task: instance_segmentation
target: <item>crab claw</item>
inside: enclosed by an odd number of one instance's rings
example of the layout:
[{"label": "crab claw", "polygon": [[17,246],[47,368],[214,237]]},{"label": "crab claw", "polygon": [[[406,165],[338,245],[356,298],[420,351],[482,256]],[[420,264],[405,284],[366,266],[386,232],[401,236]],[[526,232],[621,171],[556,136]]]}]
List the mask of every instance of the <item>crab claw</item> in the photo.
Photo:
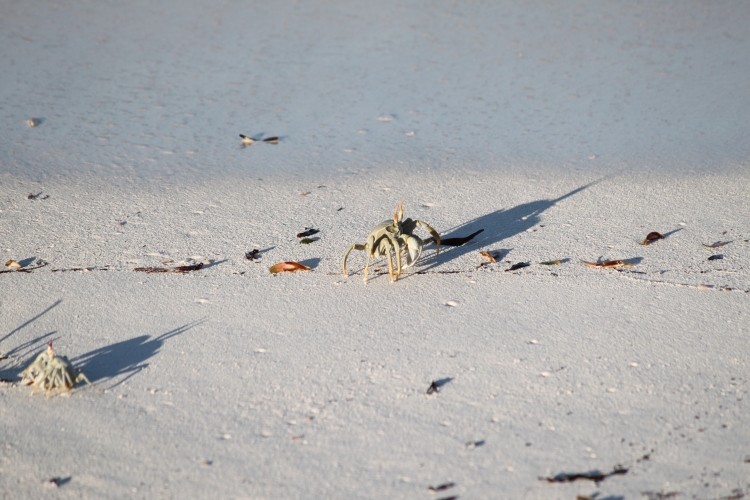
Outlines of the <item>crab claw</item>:
[{"label": "crab claw", "polygon": [[393,219],[395,224],[396,223],[400,222],[403,218],[403,203],[406,199],[402,199],[402,200],[396,208]]},{"label": "crab claw", "polygon": [[414,235],[409,235],[405,240],[406,260],[406,264],[404,267],[408,268],[414,264],[419,258],[422,252],[423,244],[422,240]]}]

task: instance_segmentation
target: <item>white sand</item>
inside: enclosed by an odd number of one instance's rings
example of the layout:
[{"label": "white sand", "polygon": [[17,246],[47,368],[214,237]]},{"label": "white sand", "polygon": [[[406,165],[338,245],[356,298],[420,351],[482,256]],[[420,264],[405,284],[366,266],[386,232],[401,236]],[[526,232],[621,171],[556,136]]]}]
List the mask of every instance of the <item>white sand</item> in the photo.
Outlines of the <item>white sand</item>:
[{"label": "white sand", "polygon": [[[28,397],[29,388],[11,383],[0,385],[0,498],[461,498],[570,499],[586,494],[598,499],[733,498],[750,494],[749,364],[750,360],[750,98],[750,6],[746,3],[661,2],[652,5],[570,2],[554,6],[531,2],[500,6],[410,2],[367,4],[226,3],[208,8],[190,2],[6,4],[1,7],[0,247],[3,260],[49,263],[30,273],[0,273],[0,374],[13,380],[50,341],[106,393],[81,385],[67,397]],[[342,253],[390,215],[403,197],[406,215],[431,223],[447,239],[485,230],[464,247],[426,247],[421,260],[392,285],[380,259],[367,286],[362,283],[363,252],[351,253],[348,280],[340,272]],[[629,470],[600,482],[547,483],[543,478],[563,473],[610,472],[620,466]],[[212,263],[190,274],[145,274],[133,268],[198,263]],[[268,266],[290,259],[314,268],[305,273],[270,275]],[[634,267],[620,270],[588,268],[578,261],[624,259]],[[238,134],[282,137],[279,143],[240,147]],[[300,246],[295,235],[309,226],[320,230],[314,243]],[[499,263],[480,267],[482,250],[502,253]],[[669,236],[651,246],[638,244],[652,230]],[[256,263],[243,256],[254,247],[264,251]],[[432,381],[443,381],[439,394],[424,394]],[[456,486],[432,494],[428,488],[448,483]],[[517,261],[533,265],[505,273]],[[565,258],[557,267],[538,262]],[[712,250],[702,244],[732,242]]]}]

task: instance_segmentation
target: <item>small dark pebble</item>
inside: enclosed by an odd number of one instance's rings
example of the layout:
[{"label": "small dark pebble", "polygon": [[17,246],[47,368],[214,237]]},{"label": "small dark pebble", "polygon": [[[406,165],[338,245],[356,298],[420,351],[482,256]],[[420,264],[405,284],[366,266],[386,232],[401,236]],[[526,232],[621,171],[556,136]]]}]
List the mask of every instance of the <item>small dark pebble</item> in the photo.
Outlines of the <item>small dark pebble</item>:
[{"label": "small dark pebble", "polygon": [[720,260],[724,258],[723,254],[716,254],[718,255],[713,255],[708,258],[709,261],[718,260]]}]

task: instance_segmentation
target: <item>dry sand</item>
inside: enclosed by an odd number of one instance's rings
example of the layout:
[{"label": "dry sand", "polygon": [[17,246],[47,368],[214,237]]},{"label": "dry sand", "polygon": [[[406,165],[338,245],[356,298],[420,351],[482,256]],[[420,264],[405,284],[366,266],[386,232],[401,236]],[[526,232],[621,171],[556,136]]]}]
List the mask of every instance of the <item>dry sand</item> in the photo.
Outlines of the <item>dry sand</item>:
[{"label": "dry sand", "polygon": [[[0,498],[370,498],[656,499],[667,498],[728,499],[750,494],[750,437],[748,392],[750,289],[750,98],[750,8],[745,2],[573,3],[554,6],[529,1],[499,6],[416,2],[367,4],[223,3],[211,8],[193,2],[29,4],[4,2],[0,19],[2,86],[0,162],[0,254],[34,270],[0,274],[0,376],[0,388]],[[363,243],[371,227],[388,218],[403,197],[406,216],[429,222],[446,240],[484,230],[462,247],[426,245],[421,260],[391,284],[384,259],[374,261],[368,284],[362,282],[365,253],[351,253],[348,279],[340,272],[343,253],[351,243]],[[49,342],[105,392],[84,385],[48,399],[17,383],[20,373]],[[204,268],[183,274],[135,272],[137,268],[200,264]],[[272,275],[267,268],[280,261],[302,261],[311,271]],[[579,261],[624,260],[632,268],[589,268]],[[239,132],[256,138],[280,136],[279,144],[240,145]],[[317,228],[316,241],[302,246],[295,234]],[[649,246],[640,245],[651,230],[667,236]],[[255,262],[244,257],[253,248],[262,251]],[[500,255],[491,265],[480,251]]]}]

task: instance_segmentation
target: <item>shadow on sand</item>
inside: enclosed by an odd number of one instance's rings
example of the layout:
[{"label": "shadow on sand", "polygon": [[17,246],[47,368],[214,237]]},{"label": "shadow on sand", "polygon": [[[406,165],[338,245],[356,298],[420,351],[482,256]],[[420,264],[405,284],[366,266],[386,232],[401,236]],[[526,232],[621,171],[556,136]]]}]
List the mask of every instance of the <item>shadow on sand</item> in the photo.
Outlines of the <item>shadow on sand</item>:
[{"label": "shadow on sand", "polygon": [[148,335],[144,335],[109,345],[89,352],[73,359],[73,364],[87,375],[91,381],[95,383],[103,379],[111,379],[123,375],[127,375],[109,387],[110,389],[121,384],[140,371],[148,366],[147,360],[157,353],[166,340],[173,338],[205,322],[205,318],[184,325],[153,338]]},{"label": "shadow on sand", "polygon": [[[439,256],[432,255],[424,262],[428,265],[420,270],[420,272],[429,271],[440,265],[451,261],[475,250],[479,247],[489,247],[511,237],[524,232],[538,224],[542,213],[562,201],[606,179],[606,177],[582,186],[555,199],[544,199],[522,204],[506,210],[501,209],[465,222],[441,235],[441,239],[460,238],[484,229],[469,242],[461,246],[442,248]],[[505,248],[500,250],[503,258],[513,249]]]},{"label": "shadow on sand", "polygon": [[[54,338],[50,338],[58,332],[52,331],[31,340],[25,342],[19,345],[7,352],[0,351],[2,354],[0,361],[6,364],[0,370],[0,379],[13,380],[17,379],[21,371],[32,362],[35,357],[43,351],[43,346],[51,340],[54,341]],[[60,304],[63,300],[58,300],[43,311],[16,328],[1,338],[0,343],[4,342],[24,328]]]}]

